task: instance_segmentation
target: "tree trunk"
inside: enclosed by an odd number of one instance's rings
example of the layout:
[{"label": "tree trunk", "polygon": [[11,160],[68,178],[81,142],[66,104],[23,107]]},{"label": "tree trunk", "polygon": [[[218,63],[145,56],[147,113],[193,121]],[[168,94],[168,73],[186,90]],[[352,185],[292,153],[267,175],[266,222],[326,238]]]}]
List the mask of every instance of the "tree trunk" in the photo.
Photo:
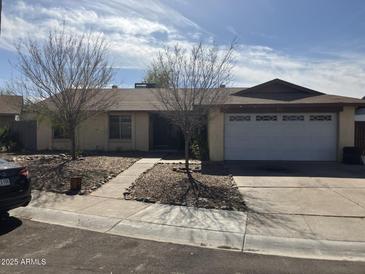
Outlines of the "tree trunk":
[{"label": "tree trunk", "polygon": [[187,174],[190,180],[190,176],[189,161],[189,138],[187,136],[183,136],[185,137],[185,167]]},{"label": "tree trunk", "polygon": [[185,167],[187,176],[190,184],[189,189],[190,191],[190,188],[193,192],[196,199],[199,197],[199,188],[190,171],[189,158],[189,151],[190,137],[188,136],[184,136],[185,140]]},{"label": "tree trunk", "polygon": [[71,147],[71,152],[72,160],[76,160],[77,157],[76,152],[76,132],[75,128],[74,128],[70,130]]}]

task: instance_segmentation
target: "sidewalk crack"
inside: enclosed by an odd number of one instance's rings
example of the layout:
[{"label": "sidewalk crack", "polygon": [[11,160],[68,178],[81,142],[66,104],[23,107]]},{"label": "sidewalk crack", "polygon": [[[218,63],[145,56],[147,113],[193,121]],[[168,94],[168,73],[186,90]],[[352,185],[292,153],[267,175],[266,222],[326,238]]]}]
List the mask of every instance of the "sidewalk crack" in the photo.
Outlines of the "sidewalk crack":
[{"label": "sidewalk crack", "polygon": [[355,201],[353,201],[353,200],[338,192],[333,189],[331,189],[331,190],[342,197],[351,202],[355,204],[364,209],[365,209],[365,207],[364,207],[359,203]]},{"label": "sidewalk crack", "polygon": [[247,230],[249,218],[249,212],[247,212],[245,225],[245,229],[243,237],[242,248],[241,252],[242,251],[243,253],[245,249],[245,244],[246,240]]}]

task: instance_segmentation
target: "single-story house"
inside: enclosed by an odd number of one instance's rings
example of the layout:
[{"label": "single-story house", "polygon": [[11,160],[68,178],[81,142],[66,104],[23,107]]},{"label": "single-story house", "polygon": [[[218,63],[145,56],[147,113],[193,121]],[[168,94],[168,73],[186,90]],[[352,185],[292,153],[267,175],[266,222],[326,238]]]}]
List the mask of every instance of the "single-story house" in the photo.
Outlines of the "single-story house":
[{"label": "single-story house", "polygon": [[[342,149],[346,146],[354,146],[355,111],[358,107],[365,106],[365,100],[341,96],[331,95],[316,91],[278,79],[273,80],[250,88],[224,88],[225,92],[229,92],[229,98],[222,105],[217,105],[209,115],[207,131],[207,137],[210,159],[214,161],[231,160],[281,160],[314,161],[334,161],[342,159]],[[102,91],[115,93],[115,103],[104,112],[90,118],[81,125],[78,130],[77,142],[79,150],[95,150],[112,151],[129,150],[148,151],[158,149],[167,149],[178,148],[181,144],[181,137],[178,131],[159,115],[159,110],[153,88],[139,88],[129,89],[111,88]],[[37,150],[67,149],[69,144],[60,131],[53,129],[50,123],[43,119],[38,121],[37,132]]]},{"label": "single-story house", "polygon": [[9,95],[0,95],[0,128],[8,125],[17,119],[17,118],[21,113],[22,108],[23,104],[23,97],[21,96]]}]

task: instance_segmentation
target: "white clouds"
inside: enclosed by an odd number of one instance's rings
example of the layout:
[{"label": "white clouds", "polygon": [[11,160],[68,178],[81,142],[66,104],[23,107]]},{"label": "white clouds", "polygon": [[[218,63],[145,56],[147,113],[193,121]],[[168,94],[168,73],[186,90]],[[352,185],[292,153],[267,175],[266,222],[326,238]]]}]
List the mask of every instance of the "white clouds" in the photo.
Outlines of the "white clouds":
[{"label": "white clouds", "polygon": [[[191,46],[192,41],[197,41],[203,37],[210,42],[214,36],[206,31],[174,9],[158,0],[110,0],[106,1],[74,0],[53,1],[46,0],[6,1],[3,9],[2,35],[0,41],[0,48],[12,49],[12,41],[29,36],[41,39],[45,37],[49,29],[58,27],[65,21],[67,28],[77,33],[91,31],[103,34],[112,47],[112,61],[115,67],[144,69],[159,50],[165,46],[172,46],[178,42],[183,46]],[[365,95],[365,55],[336,54],[326,59],[302,58],[287,55],[265,46],[240,45],[237,49],[237,66],[234,72],[236,85],[247,86],[261,83],[274,78],[282,78],[321,91],[351,96],[361,97]],[[239,29],[228,25],[227,31],[238,35]]]},{"label": "white clouds", "polygon": [[89,1],[84,0],[76,1],[66,0],[62,2],[62,6],[55,1],[51,3],[44,0],[36,1],[23,1],[9,2],[3,16],[3,32],[0,47],[13,50],[12,43],[18,39],[30,36],[41,39],[45,36],[50,29],[59,27],[65,22],[67,29],[76,33],[92,31],[103,34],[112,47],[113,63],[118,67],[144,68],[155,54],[167,43],[186,42],[183,33],[190,33],[197,38],[202,30],[195,24],[174,10],[158,1],[135,1],[127,0]]},{"label": "white clouds", "polygon": [[354,56],[346,55],[346,57],[338,56],[331,59],[322,59],[320,60],[308,58],[300,58],[290,57],[266,47],[244,46],[238,47],[238,63],[234,73],[236,77],[236,84],[245,84],[248,86],[258,84],[276,78],[280,78],[314,89],[325,92],[347,96],[361,97],[365,96],[365,56]]}]

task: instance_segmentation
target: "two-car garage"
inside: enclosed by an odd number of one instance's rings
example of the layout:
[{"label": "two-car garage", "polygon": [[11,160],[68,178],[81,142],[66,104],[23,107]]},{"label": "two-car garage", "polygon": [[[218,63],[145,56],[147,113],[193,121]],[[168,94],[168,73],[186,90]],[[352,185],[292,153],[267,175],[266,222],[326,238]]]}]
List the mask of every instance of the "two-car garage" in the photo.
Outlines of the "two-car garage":
[{"label": "two-car garage", "polygon": [[229,97],[217,108],[210,113],[208,123],[208,136],[209,158],[214,161],[234,160],[289,161],[342,161],[344,148],[355,146],[355,109],[361,106],[365,106],[365,100],[323,93],[287,82],[280,79],[275,79],[249,88],[243,88],[238,91],[232,90]]},{"label": "two-car garage", "polygon": [[224,122],[224,156],[225,160],[274,160],[317,161],[335,161],[337,156],[337,113],[225,113]]}]

